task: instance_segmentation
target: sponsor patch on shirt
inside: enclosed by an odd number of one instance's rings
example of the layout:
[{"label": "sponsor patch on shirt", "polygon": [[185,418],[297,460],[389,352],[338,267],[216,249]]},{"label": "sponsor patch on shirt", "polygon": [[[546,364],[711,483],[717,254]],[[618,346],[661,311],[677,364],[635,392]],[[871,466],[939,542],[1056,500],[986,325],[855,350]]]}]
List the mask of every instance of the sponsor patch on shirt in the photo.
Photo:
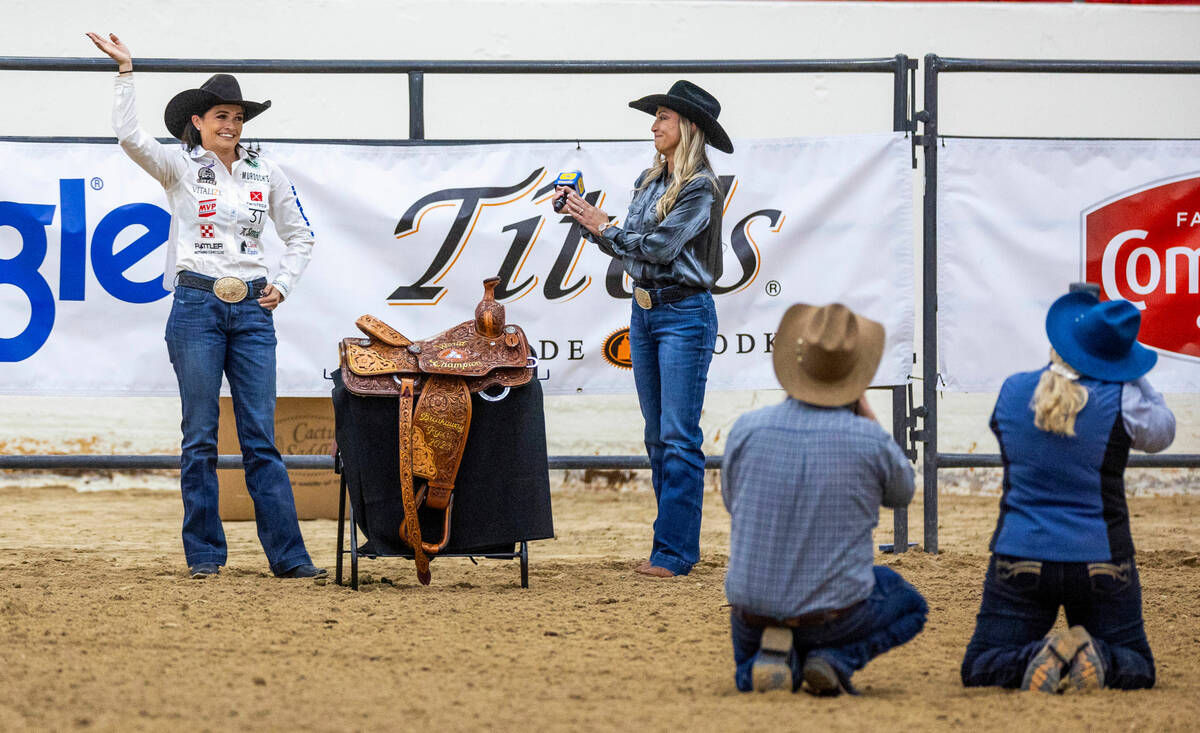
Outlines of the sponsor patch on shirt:
[{"label": "sponsor patch on shirt", "polygon": [[191,187],[194,193],[200,196],[215,197],[219,195],[219,187],[212,185],[207,185],[196,183],[191,185]]},{"label": "sponsor patch on shirt", "polygon": [[253,211],[267,211],[267,205],[263,191],[255,190],[249,191],[249,199],[248,208]]},{"label": "sponsor patch on shirt", "polygon": [[261,230],[248,227],[242,227],[241,230],[240,235],[244,237],[248,237],[252,238],[257,239],[261,238]]},{"label": "sponsor patch on shirt", "polygon": [[225,254],[224,243],[222,242],[196,242],[194,245],[196,255],[207,254]]},{"label": "sponsor patch on shirt", "polygon": [[206,184],[216,184],[216,177],[212,167],[215,164],[208,164],[208,165],[200,167],[197,174],[197,183]]},{"label": "sponsor patch on shirt", "polygon": [[210,224],[200,225],[200,237],[203,239],[210,239],[215,237],[215,226]]},{"label": "sponsor patch on shirt", "polygon": [[269,183],[270,179],[269,174],[257,173],[252,171],[242,170],[240,174],[241,179],[245,181],[252,181],[264,183]]},{"label": "sponsor patch on shirt", "polygon": [[240,253],[244,255],[256,256],[260,254],[260,250],[259,243],[252,241],[243,240],[240,244],[239,249]]},{"label": "sponsor patch on shirt", "polygon": [[217,210],[217,199],[213,198],[211,199],[206,199],[198,201],[198,217],[209,217],[214,216]]}]

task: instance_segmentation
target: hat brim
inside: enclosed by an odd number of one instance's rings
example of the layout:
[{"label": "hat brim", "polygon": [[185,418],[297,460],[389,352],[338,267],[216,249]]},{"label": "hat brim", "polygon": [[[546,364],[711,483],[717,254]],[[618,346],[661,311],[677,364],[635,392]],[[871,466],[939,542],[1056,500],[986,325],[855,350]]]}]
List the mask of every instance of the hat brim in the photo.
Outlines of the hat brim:
[{"label": "hat brim", "polygon": [[1082,291],[1061,296],[1050,308],[1046,318],[1046,332],[1051,345],[1061,358],[1081,375],[1105,381],[1118,382],[1133,381],[1145,375],[1156,365],[1158,354],[1134,340],[1127,355],[1118,361],[1103,359],[1090,353],[1079,340],[1073,325],[1080,316],[1097,305],[1097,298]]},{"label": "hat brim", "polygon": [[840,379],[834,381],[816,380],[802,369],[795,348],[804,324],[820,307],[806,304],[795,304],[785,312],[773,343],[773,364],[776,377],[789,396],[812,405],[832,407],[847,405],[857,400],[869,386],[879,366],[886,338],[885,330],[882,324],[854,313],[858,327],[860,344],[854,366]]},{"label": "hat brim", "polygon": [[271,101],[257,102],[246,100],[228,100],[204,89],[189,89],[176,94],[168,103],[164,112],[164,121],[169,132],[177,139],[181,139],[187,124],[190,122],[192,115],[202,115],[214,106],[222,104],[239,105],[243,107],[244,113],[243,121],[247,122],[262,113],[271,106]]},{"label": "hat brim", "polygon": [[705,134],[706,142],[721,152],[732,153],[734,149],[732,142],[717,120],[709,115],[705,110],[685,99],[667,94],[654,94],[629,102],[631,108],[654,115],[660,106],[671,109],[695,123]]}]

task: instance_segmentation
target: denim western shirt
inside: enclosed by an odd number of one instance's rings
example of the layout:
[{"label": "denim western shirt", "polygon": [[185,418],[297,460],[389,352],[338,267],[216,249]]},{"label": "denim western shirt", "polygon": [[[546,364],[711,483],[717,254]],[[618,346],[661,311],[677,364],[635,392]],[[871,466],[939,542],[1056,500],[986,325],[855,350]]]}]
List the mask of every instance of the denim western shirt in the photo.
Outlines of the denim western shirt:
[{"label": "denim western shirt", "polygon": [[752,613],[779,618],[845,608],[865,599],[874,588],[872,531],[878,522],[880,505],[893,508],[906,506],[914,493],[913,469],[892,438],[876,421],[855,415],[849,408],[823,408],[788,398],[782,403],[741,415],[729,433],[722,472],[722,496],[732,519],[729,562],[725,588],[730,603]]},{"label": "denim western shirt", "polygon": [[1165,449],[1174,439],[1175,419],[1162,397],[1145,378],[1126,383],[1107,382],[1083,377],[1078,383],[1088,390],[1088,401],[1076,416],[1074,437],[1041,430],[1034,425],[1033,395],[1044,369],[1012,375],[1003,383],[990,423],[999,443],[1004,467],[1003,491],[998,522],[990,547],[996,553],[1030,559],[1066,562],[1120,562],[1134,555],[1123,478],[1130,448],[1154,452]]},{"label": "denim western shirt", "polygon": [[708,229],[714,197],[713,182],[703,175],[695,178],[683,187],[673,207],[661,223],[657,219],[654,206],[668,187],[669,175],[664,171],[663,175],[649,183],[647,187],[634,193],[623,227],[609,226],[597,237],[584,229],[584,238],[596,243],[604,253],[621,260],[624,269],[636,283],[645,287],[660,287],[682,285],[710,290],[714,284],[713,278],[703,265],[703,256],[709,245]]}]

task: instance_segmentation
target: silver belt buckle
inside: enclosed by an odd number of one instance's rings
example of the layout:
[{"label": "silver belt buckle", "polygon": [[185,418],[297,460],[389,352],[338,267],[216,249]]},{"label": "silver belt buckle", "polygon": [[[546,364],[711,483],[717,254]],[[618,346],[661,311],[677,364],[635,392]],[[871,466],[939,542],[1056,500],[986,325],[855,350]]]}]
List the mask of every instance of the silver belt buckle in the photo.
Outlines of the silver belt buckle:
[{"label": "silver belt buckle", "polygon": [[240,302],[245,299],[249,291],[249,287],[247,283],[239,278],[233,277],[223,277],[216,280],[213,284],[213,292],[221,301],[232,304]]},{"label": "silver belt buckle", "polygon": [[648,291],[639,287],[635,287],[633,292],[636,303],[643,309],[649,310],[654,306],[650,295]]}]

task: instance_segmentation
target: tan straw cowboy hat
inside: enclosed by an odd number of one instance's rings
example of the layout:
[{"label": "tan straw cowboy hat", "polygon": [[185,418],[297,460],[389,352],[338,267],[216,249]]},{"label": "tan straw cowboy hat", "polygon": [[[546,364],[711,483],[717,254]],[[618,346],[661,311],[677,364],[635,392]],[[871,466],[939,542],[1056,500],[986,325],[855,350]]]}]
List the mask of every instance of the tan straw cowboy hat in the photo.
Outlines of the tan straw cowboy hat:
[{"label": "tan straw cowboy hat", "polygon": [[840,303],[821,306],[795,304],[784,313],[774,341],[773,354],[774,370],[779,382],[791,397],[818,406],[840,406],[855,402],[869,385],[880,362],[885,340],[885,329],[881,324],[859,315]]}]

